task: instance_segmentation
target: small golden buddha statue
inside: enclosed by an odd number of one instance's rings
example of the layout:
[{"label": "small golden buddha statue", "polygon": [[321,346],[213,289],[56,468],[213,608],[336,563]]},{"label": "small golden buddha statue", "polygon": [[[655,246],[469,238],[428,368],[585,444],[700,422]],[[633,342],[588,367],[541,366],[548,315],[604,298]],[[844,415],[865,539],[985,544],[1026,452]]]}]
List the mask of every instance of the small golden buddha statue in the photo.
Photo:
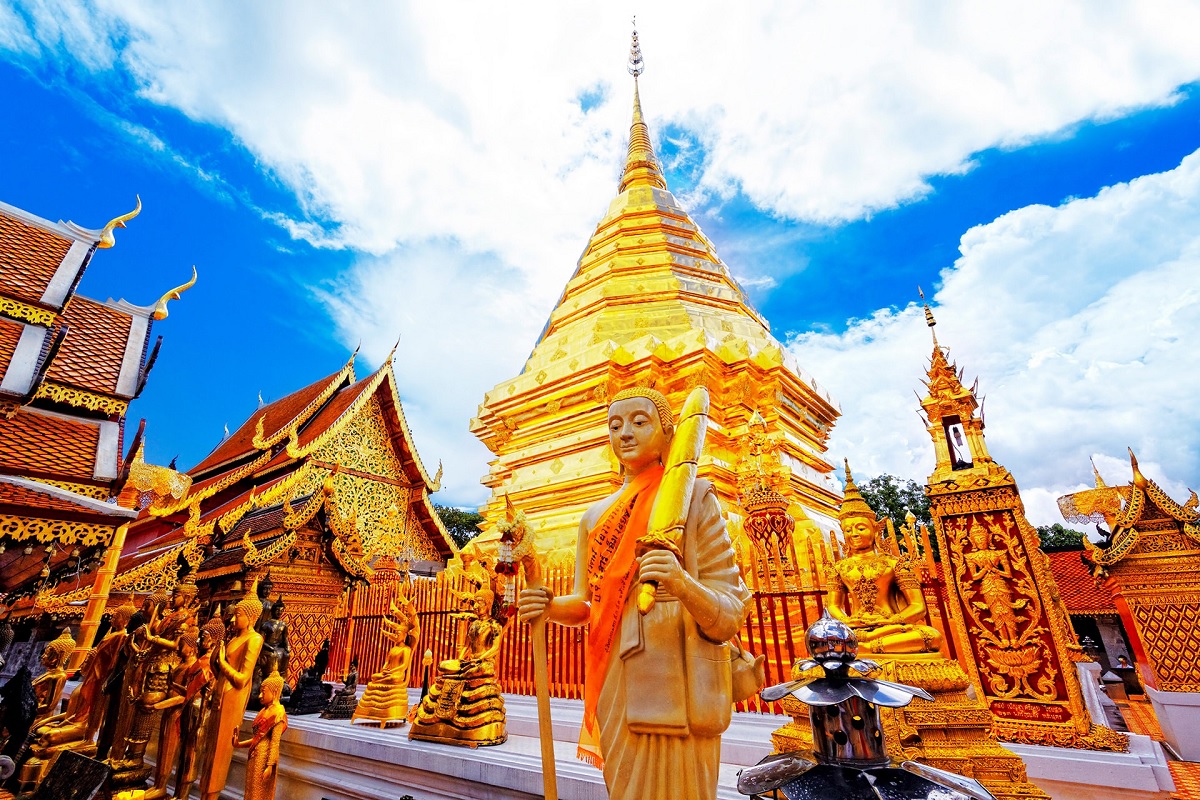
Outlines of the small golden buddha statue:
[{"label": "small golden buddha statue", "polygon": [[66,712],[46,719],[36,728],[30,750],[30,757],[22,764],[21,779],[23,787],[33,788],[43,779],[55,755],[63,750],[72,750],[87,756],[93,755],[95,751],[93,739],[100,726],[107,707],[106,698],[102,695],[103,686],[123,645],[126,634],[125,626],[137,609],[129,602],[113,611],[110,618],[111,630],[87,655],[80,667],[81,684],[71,695]]},{"label": "small golden buddha statue", "polygon": [[37,705],[34,720],[33,728],[50,718],[61,699],[66,676],[65,666],[76,645],[69,628],[65,628],[58,637],[47,645],[41,656],[41,663],[46,671],[33,681]]},{"label": "small golden buddha statue", "polygon": [[854,482],[847,461],[844,499],[839,512],[839,519],[848,552],[846,557],[827,566],[826,606],[831,615],[854,629],[862,652],[874,654],[909,654],[938,652],[942,638],[939,631],[925,624],[927,611],[919,581],[909,560],[877,551],[877,539],[882,523],[862,497]]},{"label": "small golden buddha statue", "polygon": [[466,613],[471,619],[458,659],[445,660],[439,664],[439,675],[416,711],[408,738],[474,747],[504,743],[507,738],[504,703],[496,676],[495,659],[501,646],[503,626],[491,615],[495,594],[490,588],[484,588],[473,594],[471,611]]},{"label": "small golden buddha statue", "polygon": [[284,685],[284,680],[277,669],[261,681],[259,701],[262,707],[253,721],[251,738],[241,741],[235,729],[233,743],[236,748],[249,748],[245,771],[245,783],[244,800],[273,800],[275,796],[281,737],[287,726],[286,710],[280,701]]},{"label": "small golden buddha statue", "polygon": [[413,650],[419,639],[420,631],[418,618],[415,606],[410,598],[403,596],[400,604],[392,603],[390,617],[384,617],[383,635],[394,643],[381,670],[372,675],[351,716],[352,723],[378,724],[381,728],[405,725],[408,718],[408,686]]}]

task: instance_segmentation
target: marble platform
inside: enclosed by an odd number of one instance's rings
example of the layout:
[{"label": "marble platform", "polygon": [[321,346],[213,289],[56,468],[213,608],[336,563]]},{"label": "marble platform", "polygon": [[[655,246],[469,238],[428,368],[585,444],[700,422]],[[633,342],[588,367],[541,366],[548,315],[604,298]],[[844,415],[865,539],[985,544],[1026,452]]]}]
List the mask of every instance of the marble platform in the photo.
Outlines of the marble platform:
[{"label": "marble platform", "polygon": [[[311,716],[291,718],[282,744],[277,797],[293,800],[376,800],[410,795],[415,800],[523,800],[542,797],[542,777],[535,702],[531,697],[505,695],[510,739],[502,745],[473,749],[407,740],[407,727],[384,730]],[[564,800],[604,800],[606,795],[600,771],[575,759],[576,741],[583,714],[582,702],[556,700],[553,711],[559,796]],[[735,789],[737,770],[755,763],[770,752],[770,733],[788,721],[786,717],[738,713],[722,741],[722,763],[718,799],[744,798]],[[241,800],[244,777],[244,751],[237,751],[223,798]],[[411,701],[415,703],[420,693],[412,689]]]}]

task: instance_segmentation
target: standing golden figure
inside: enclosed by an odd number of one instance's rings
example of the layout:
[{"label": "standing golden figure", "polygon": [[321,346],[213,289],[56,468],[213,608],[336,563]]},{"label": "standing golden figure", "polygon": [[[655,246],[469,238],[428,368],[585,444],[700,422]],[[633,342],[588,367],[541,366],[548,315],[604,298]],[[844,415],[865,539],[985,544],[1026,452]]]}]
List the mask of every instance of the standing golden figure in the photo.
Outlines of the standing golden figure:
[{"label": "standing golden figure", "polygon": [[281,737],[287,726],[287,717],[285,709],[280,701],[285,681],[276,669],[269,676],[262,680],[259,699],[262,707],[252,723],[252,736],[245,740],[239,740],[236,728],[233,735],[233,746],[240,748],[249,748],[245,771],[245,783],[244,800],[273,800],[275,796]]},{"label": "standing golden figure", "polygon": [[831,615],[854,629],[861,652],[902,654],[938,652],[942,637],[939,631],[923,623],[928,614],[919,581],[910,560],[877,551],[877,539],[882,523],[863,499],[855,484],[847,460],[844,499],[838,515],[849,556],[829,565],[826,605]]},{"label": "standing golden figure", "polygon": [[[730,723],[733,698],[729,640],[738,634],[747,612],[748,591],[740,579],[732,545],[711,483],[686,476],[698,457],[707,413],[707,394],[701,387],[688,398],[678,434],[665,396],[651,389],[635,388],[618,393],[610,403],[607,416],[611,446],[624,471],[625,483],[617,492],[586,510],[580,525],[574,593],[554,598],[548,588],[526,589],[519,598],[520,617],[528,622],[545,613],[549,621],[568,626],[588,625],[584,718],[579,745],[579,757],[602,768],[612,800],[665,800],[683,797],[707,800],[715,799],[720,759],[720,737]],[[644,615],[638,609],[639,585],[655,584],[655,601]],[[635,555],[653,533],[664,546]],[[666,519],[663,531],[651,525]]]},{"label": "standing golden figure", "polygon": [[232,623],[235,633],[228,643],[219,643],[213,661],[213,671],[216,682],[205,756],[200,769],[200,792],[202,800],[217,800],[226,783],[233,752],[233,744],[248,703],[252,676],[263,642],[262,636],[253,629],[262,612],[262,605],[252,589],[234,608]]}]

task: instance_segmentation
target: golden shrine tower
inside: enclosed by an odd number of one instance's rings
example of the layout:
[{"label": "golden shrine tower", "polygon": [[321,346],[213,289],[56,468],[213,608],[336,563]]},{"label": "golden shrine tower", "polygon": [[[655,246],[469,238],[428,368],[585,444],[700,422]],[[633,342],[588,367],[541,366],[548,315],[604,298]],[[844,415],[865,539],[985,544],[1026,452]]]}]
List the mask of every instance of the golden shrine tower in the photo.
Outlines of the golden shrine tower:
[{"label": "golden shrine tower", "polygon": [[739,508],[736,467],[741,454],[738,443],[756,409],[780,446],[781,488],[795,514],[834,515],[840,497],[827,477],[833,468],[824,458],[827,437],[840,411],[773,336],[707,238],[667,188],[641,108],[637,79],[643,67],[635,30],[629,65],[634,78],[633,114],[627,158],[616,195],[589,242],[521,373],[488,391],[470,428],[496,456],[482,482],[494,491],[483,510],[489,530],[480,540],[486,544],[505,509],[505,493],[526,513],[541,547],[563,560],[572,560],[582,511],[620,484],[616,461],[607,444],[606,407],[617,391],[635,385],[657,388],[678,409],[689,390],[703,384],[712,396],[712,415],[699,475],[712,480],[727,512]]},{"label": "golden shrine tower", "polygon": [[[926,484],[941,555],[951,627],[964,668],[991,712],[997,737],[1008,742],[1099,750],[1127,750],[1127,737],[1093,722],[1086,707],[1075,662],[1087,660],[1077,641],[1035,529],[1026,520],[1019,491],[1012,474],[989,455],[974,390],[962,385],[961,376],[937,342],[936,334],[927,380],[928,394],[921,402],[936,452],[936,465]],[[928,306],[924,307],[930,328],[936,323]]]}]

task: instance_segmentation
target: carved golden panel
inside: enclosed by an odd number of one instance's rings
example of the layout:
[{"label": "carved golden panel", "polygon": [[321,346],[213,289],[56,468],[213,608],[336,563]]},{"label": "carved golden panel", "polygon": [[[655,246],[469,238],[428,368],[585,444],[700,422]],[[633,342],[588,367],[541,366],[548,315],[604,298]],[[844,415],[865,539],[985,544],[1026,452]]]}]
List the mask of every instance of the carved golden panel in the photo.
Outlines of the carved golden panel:
[{"label": "carved golden panel", "polygon": [[79,544],[86,546],[101,545],[108,545],[119,524],[104,525],[92,523],[41,519],[4,515],[0,515],[0,537],[5,537],[20,541],[32,539],[42,543]]},{"label": "carved golden panel", "polygon": [[102,412],[111,416],[120,416],[125,414],[128,408],[128,401],[101,395],[48,381],[44,381],[38,388],[33,399],[45,399],[79,408]]}]

